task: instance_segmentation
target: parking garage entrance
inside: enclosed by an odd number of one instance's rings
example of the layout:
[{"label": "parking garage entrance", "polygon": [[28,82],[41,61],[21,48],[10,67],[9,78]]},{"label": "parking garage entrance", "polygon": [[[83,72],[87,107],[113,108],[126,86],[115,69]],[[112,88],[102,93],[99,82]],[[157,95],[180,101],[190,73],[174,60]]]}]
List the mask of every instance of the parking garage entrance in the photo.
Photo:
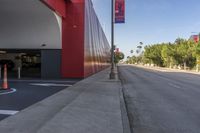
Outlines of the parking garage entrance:
[{"label": "parking garage entrance", "polygon": [[[7,65],[8,78],[18,78],[20,72],[20,77],[25,78],[40,78],[41,76],[41,50],[24,50],[8,49],[10,50],[1,49],[0,52],[0,62],[1,70],[3,70],[3,68],[4,64],[8,64]],[[3,74],[3,71],[2,72]]]},{"label": "parking garage entrance", "polygon": [[1,19],[0,24],[0,64],[2,65],[6,63],[8,64],[8,78],[18,78],[18,68],[21,68],[21,78],[40,78],[44,79],[51,78],[60,78],[60,71],[62,43],[62,17],[52,10],[41,1],[39,0],[10,0],[12,1],[4,0],[0,0],[0,15]]},{"label": "parking garage entrance", "polygon": [[7,64],[8,74],[8,78],[18,78],[19,69],[20,67],[20,77],[23,78],[35,78],[52,79],[56,79],[62,77],[60,76],[61,58],[61,50],[58,49],[58,50],[53,49],[53,50],[42,49],[38,50],[30,49],[32,50],[20,49],[0,49],[0,57],[1,73],[3,73],[3,68],[4,64]]}]

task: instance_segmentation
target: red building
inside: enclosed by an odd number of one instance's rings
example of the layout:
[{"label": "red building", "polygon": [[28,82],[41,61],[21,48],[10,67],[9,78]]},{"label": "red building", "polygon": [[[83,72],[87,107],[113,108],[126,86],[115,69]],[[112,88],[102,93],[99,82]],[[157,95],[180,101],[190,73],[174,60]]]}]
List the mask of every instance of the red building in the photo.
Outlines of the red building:
[{"label": "red building", "polygon": [[192,35],[191,37],[190,35],[190,39],[196,42],[196,43],[199,42],[199,35]]},{"label": "red building", "polygon": [[43,78],[83,78],[93,74],[109,66],[110,56],[110,47],[108,42],[93,8],[91,0],[15,0],[0,0],[0,16],[2,20],[0,23],[0,44],[0,60],[4,58],[8,59],[13,58],[12,60],[19,59],[23,70],[25,71],[26,61],[29,67],[30,62],[40,65],[40,76]]}]

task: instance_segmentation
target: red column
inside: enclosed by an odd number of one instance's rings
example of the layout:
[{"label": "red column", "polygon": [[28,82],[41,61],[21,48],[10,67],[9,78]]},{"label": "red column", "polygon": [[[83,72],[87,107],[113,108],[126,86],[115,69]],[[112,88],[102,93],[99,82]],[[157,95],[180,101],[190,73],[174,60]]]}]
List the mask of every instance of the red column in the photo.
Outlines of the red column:
[{"label": "red column", "polygon": [[71,0],[71,2],[66,2],[66,16],[67,17],[63,18],[62,24],[63,28],[62,43],[62,77],[67,78],[77,78],[84,77],[84,25],[85,5],[84,0]]}]

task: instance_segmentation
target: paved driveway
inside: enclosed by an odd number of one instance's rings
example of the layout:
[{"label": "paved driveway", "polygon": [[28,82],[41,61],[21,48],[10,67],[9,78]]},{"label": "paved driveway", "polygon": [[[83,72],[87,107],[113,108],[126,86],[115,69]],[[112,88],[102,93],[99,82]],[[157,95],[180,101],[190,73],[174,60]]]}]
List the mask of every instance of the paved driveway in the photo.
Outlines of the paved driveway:
[{"label": "paved driveway", "polygon": [[79,80],[73,80],[75,79],[71,80],[10,80],[9,83],[9,87],[16,91],[12,93],[6,93],[1,91],[0,94],[0,120],[1,120],[11,115],[13,115],[19,111],[23,109],[48,97],[70,86],[71,86]]}]

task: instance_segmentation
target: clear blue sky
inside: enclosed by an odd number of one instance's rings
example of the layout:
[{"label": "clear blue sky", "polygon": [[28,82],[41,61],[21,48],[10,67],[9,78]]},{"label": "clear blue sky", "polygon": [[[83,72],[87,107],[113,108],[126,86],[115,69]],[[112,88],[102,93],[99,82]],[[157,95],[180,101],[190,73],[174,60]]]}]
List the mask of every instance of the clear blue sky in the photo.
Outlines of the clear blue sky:
[{"label": "clear blue sky", "polygon": [[[130,50],[132,49],[136,52],[136,48],[139,44],[139,42],[143,42],[145,45],[164,42],[174,42],[177,37],[188,39],[191,34],[197,34],[191,32],[200,32],[200,0],[125,0],[126,4],[126,19],[124,24],[115,24],[115,43],[126,56],[130,55]],[[110,43],[110,28],[111,24],[110,20],[111,20],[110,16],[111,8],[111,0],[92,0],[95,9],[103,28],[104,29]]]}]

